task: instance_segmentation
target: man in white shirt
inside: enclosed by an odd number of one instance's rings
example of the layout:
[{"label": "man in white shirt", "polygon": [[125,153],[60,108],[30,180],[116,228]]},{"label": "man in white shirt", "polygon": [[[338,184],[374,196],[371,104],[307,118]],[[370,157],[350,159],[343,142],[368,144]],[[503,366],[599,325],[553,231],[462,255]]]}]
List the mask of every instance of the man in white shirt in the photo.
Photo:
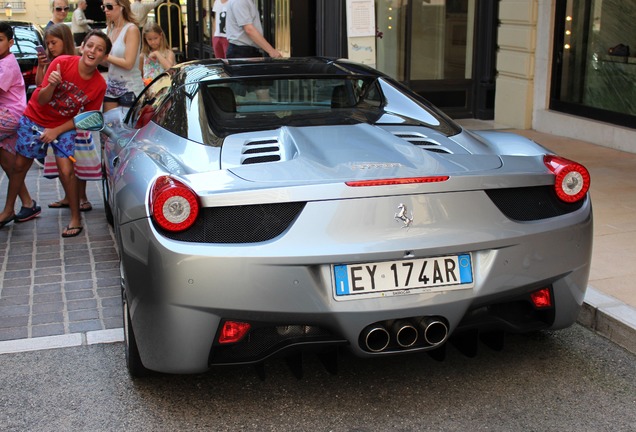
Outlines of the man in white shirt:
[{"label": "man in white shirt", "polygon": [[148,13],[153,9],[161,4],[166,0],[158,0],[152,3],[144,3],[140,0],[135,0],[131,5],[131,9],[138,23],[138,25],[142,30],[146,22]]},{"label": "man in white shirt", "polygon": [[259,12],[252,0],[231,0],[227,9],[226,26],[226,36],[229,42],[228,50],[226,54],[227,58],[262,57],[262,51],[272,58],[279,58],[283,55],[272,46],[264,37]]},{"label": "man in white shirt", "polygon": [[80,46],[84,40],[84,39],[87,34],[92,28],[88,25],[94,23],[94,21],[86,18],[85,13],[87,6],[87,0],[79,0],[76,8],[72,15],[72,19],[71,28],[73,34],[75,46]]}]

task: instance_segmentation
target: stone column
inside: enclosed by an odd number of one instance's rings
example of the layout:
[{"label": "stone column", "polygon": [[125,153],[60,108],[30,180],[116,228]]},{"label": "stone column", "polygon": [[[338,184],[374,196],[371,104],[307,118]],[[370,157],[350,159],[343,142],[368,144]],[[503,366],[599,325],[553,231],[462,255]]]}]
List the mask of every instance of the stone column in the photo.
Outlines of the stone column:
[{"label": "stone column", "polygon": [[499,19],[497,65],[498,75],[496,83],[495,114],[495,123],[502,124],[521,129],[532,128],[533,98],[538,0],[501,0],[499,7]]}]

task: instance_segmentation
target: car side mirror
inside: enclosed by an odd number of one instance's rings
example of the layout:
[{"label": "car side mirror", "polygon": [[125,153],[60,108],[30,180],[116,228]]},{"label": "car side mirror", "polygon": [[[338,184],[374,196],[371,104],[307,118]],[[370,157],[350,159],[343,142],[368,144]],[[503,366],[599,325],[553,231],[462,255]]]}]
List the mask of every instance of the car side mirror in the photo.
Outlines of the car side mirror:
[{"label": "car side mirror", "polygon": [[76,129],[92,131],[101,131],[105,126],[104,122],[104,118],[102,112],[98,111],[88,111],[76,115],[73,119]]}]

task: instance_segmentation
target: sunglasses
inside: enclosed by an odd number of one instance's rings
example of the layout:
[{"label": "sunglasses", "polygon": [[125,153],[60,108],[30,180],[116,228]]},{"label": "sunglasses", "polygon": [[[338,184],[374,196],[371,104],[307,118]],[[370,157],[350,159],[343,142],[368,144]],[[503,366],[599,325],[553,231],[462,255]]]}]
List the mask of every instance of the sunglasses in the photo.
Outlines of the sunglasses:
[{"label": "sunglasses", "polygon": [[65,11],[69,11],[70,7],[66,6],[68,7],[54,7],[55,11],[60,12]]},{"label": "sunglasses", "polygon": [[102,4],[101,7],[102,11],[107,10],[112,11],[114,9],[114,5],[112,4]]}]

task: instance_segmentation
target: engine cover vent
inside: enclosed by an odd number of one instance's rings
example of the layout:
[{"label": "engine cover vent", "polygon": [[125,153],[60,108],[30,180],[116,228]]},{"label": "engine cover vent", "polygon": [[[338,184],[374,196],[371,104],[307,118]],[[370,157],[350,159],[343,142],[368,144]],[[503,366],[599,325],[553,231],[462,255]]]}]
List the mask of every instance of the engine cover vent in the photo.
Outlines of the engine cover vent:
[{"label": "engine cover vent", "polygon": [[270,162],[276,162],[281,160],[281,151],[279,142],[275,139],[266,139],[264,140],[259,140],[249,141],[245,143],[241,153],[241,165],[256,164]]},{"label": "engine cover vent", "polygon": [[397,137],[403,139],[420,148],[424,150],[433,152],[438,153],[443,153],[450,154],[452,153],[448,148],[444,147],[440,144],[429,138],[426,135],[415,132],[410,131],[408,132],[392,132]]}]

